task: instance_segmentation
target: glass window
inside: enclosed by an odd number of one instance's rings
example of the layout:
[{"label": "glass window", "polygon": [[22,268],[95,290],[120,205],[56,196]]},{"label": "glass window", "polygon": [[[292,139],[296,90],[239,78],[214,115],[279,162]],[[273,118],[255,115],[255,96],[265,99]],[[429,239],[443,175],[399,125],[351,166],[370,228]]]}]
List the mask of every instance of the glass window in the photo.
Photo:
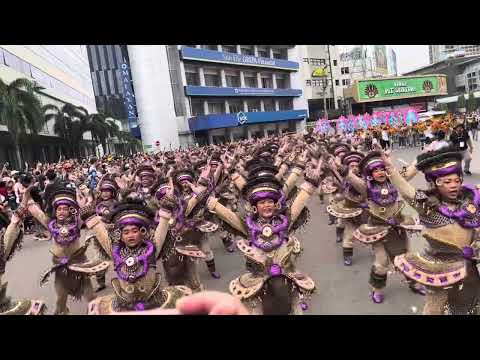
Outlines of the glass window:
[{"label": "glass window", "polygon": [[289,87],[289,80],[288,75],[281,73],[277,73],[276,76],[276,80],[277,88],[281,89],[285,89]]},{"label": "glass window", "polygon": [[224,52],[233,53],[237,53],[237,49],[236,45],[222,45],[222,51]]},{"label": "glass window", "polygon": [[263,100],[264,104],[264,111],[275,111],[275,100],[272,98],[267,98]]},{"label": "glass window", "polygon": [[247,99],[247,103],[248,111],[250,112],[261,111],[261,107],[260,100],[258,99],[249,99],[248,101]]},{"label": "glass window", "polygon": [[185,73],[187,85],[196,86],[200,86],[200,80],[198,68],[194,66],[189,65],[185,65]]},{"label": "glass window", "polygon": [[262,47],[258,47],[258,55],[259,57],[270,58],[270,52],[268,48]]},{"label": "glass window", "polygon": [[340,85],[338,78],[336,81],[335,79],[335,85],[338,86]]},{"label": "glass window", "polygon": [[225,104],[223,100],[208,100],[208,109],[210,114],[218,114],[225,113]]},{"label": "glass window", "polygon": [[346,86],[350,85],[350,79],[343,79],[342,81],[342,85]]},{"label": "glass window", "polygon": [[306,86],[311,86],[311,80],[306,80]]},{"label": "glass window", "polygon": [[212,86],[217,87],[221,86],[221,79],[218,70],[206,70],[205,68],[204,72],[205,84],[207,86]]},{"label": "glass window", "polygon": [[261,74],[262,86],[262,88],[273,88],[272,74]]},{"label": "glass window", "polygon": [[303,58],[303,62],[304,62],[308,64],[309,62],[309,58]]},{"label": "glass window", "polygon": [[250,72],[244,72],[245,87],[253,88],[257,88],[258,86],[257,78],[256,73]]},{"label": "glass window", "polygon": [[201,99],[192,98],[191,100],[191,104],[192,116],[204,115],[204,101]]},{"label": "glass window", "polygon": [[276,49],[274,50],[273,51],[273,58],[278,59],[288,59],[288,53],[287,49]]},{"label": "glass window", "polygon": [[342,67],[341,69],[341,73],[344,74],[349,74],[349,67]]},{"label": "glass window", "polygon": [[333,60],[333,65],[336,66],[337,66],[337,60]]},{"label": "glass window", "polygon": [[243,104],[242,100],[232,99],[233,100],[229,100],[229,112],[232,113],[237,113],[243,111]]},{"label": "glass window", "polygon": [[289,98],[285,99],[280,99],[279,102],[279,107],[280,111],[285,111],[292,110],[293,108],[293,99]]},{"label": "glass window", "polygon": [[249,45],[241,45],[241,54],[245,55],[249,55],[253,56],[254,55],[254,51],[253,46]]},{"label": "glass window", "polygon": [[241,86],[240,81],[240,75],[239,71],[235,70],[225,70],[225,75],[227,87],[239,87]]}]

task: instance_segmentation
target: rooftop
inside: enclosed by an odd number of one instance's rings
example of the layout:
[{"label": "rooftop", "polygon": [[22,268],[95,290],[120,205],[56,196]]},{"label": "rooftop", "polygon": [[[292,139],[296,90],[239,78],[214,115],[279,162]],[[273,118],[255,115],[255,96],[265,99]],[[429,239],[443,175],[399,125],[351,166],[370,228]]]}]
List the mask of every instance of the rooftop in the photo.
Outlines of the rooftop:
[{"label": "rooftop", "polygon": [[451,66],[456,66],[465,65],[472,62],[476,62],[480,61],[480,56],[465,56],[467,57],[455,58],[451,58],[447,59],[431,64],[425,66],[403,74],[405,76],[418,74],[419,72],[423,73],[426,71],[435,70],[446,67]]}]

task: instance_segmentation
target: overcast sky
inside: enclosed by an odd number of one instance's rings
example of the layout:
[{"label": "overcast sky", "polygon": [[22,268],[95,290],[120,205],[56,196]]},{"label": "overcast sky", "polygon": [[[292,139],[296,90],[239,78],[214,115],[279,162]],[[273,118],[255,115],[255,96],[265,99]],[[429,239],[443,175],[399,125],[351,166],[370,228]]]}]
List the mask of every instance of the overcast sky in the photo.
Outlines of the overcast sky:
[{"label": "overcast sky", "polygon": [[400,75],[404,73],[415,69],[429,64],[429,58],[428,45],[388,45],[393,48],[397,55],[397,62],[398,74]]}]

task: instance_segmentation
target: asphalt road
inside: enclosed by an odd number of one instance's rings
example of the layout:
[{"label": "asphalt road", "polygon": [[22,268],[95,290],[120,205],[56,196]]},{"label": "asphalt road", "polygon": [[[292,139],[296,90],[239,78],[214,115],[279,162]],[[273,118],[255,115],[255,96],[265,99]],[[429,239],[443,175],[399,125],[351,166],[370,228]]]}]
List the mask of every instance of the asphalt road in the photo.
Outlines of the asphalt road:
[{"label": "asphalt road", "polygon": [[[297,268],[311,276],[316,283],[317,289],[305,314],[421,314],[424,298],[411,292],[400,275],[393,272],[389,275],[385,292],[385,303],[376,305],[370,300],[368,280],[373,258],[371,248],[357,245],[354,250],[354,265],[346,268],[343,264],[341,246],[335,242],[335,227],[327,225],[328,218],[325,212],[325,206],[320,204],[319,198],[315,195],[310,201],[311,220],[304,233],[297,234],[305,249],[297,261]],[[15,298],[38,298],[46,301],[49,314],[53,313],[55,306],[55,294],[53,286],[53,278],[43,287],[39,286],[40,275],[51,265],[50,242],[36,242],[29,236],[24,239],[23,247],[8,264],[4,280],[9,282],[8,294]],[[216,239],[212,247],[214,251],[218,270],[222,277],[218,280],[210,277],[205,264],[200,264],[201,276],[206,288],[221,291],[228,291],[228,285],[231,280],[244,272],[244,258],[238,251],[232,254],[227,253],[220,239]],[[420,151],[416,149],[395,149],[393,153],[398,169],[402,166],[398,159],[411,162]],[[480,161],[477,156],[472,162],[471,170],[475,175],[466,178],[466,183],[480,184]],[[86,301],[74,302],[70,300],[69,305],[72,314],[86,314]],[[421,249],[424,244],[422,239],[416,239],[409,244],[415,250]],[[424,185],[423,175],[419,174],[411,182],[420,187]],[[112,292],[110,285],[100,293],[101,296]],[[110,269],[107,275],[107,284],[109,284],[113,273]],[[92,249],[91,256],[96,255]]]}]

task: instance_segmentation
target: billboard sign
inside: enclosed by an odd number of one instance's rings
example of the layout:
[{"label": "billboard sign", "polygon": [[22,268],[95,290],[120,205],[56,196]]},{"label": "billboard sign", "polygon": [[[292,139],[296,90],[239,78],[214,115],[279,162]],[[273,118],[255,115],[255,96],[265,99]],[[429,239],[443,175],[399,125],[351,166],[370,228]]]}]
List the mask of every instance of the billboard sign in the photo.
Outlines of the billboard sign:
[{"label": "billboard sign", "polygon": [[401,98],[408,98],[424,96],[447,95],[446,75],[427,75],[425,76],[399,77],[397,78],[359,80],[355,85],[355,100],[358,102],[366,102],[387,100],[391,100]]}]

